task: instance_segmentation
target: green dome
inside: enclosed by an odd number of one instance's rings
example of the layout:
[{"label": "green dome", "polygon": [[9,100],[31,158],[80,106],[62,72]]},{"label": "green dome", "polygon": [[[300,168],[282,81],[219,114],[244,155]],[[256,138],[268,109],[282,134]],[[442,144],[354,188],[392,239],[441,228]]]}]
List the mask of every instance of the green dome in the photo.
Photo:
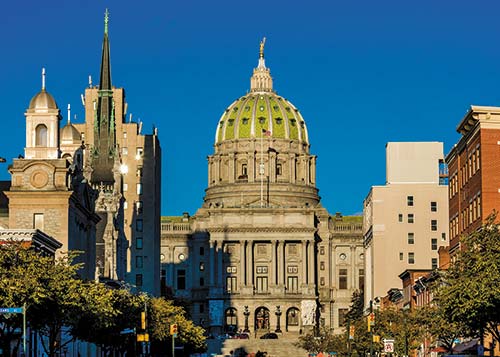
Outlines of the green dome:
[{"label": "green dome", "polygon": [[270,91],[265,91],[261,92],[252,92],[242,97],[235,101],[229,106],[221,117],[216,132],[215,144],[230,140],[235,140],[255,138],[260,138],[266,135],[276,139],[282,139],[297,140],[303,143],[309,144],[306,124],[299,111],[294,105],[284,98]]}]

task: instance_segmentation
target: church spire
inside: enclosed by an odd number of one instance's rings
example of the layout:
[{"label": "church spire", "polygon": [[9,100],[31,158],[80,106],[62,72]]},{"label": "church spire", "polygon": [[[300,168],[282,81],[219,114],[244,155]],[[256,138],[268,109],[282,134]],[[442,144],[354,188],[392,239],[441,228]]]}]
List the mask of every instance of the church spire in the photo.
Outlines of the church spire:
[{"label": "church spire", "polygon": [[102,90],[111,90],[111,77],[110,56],[109,41],[108,36],[108,32],[109,14],[108,9],[106,9],[104,23],[105,24],[104,31],[104,35],[102,53],[99,89]]},{"label": "church spire", "polygon": [[100,74],[100,80],[98,88],[98,95],[97,106],[95,114],[94,137],[94,155],[96,156],[94,164],[94,170],[92,174],[92,182],[114,182],[113,169],[116,152],[116,140],[113,95],[113,88],[111,82],[111,73],[110,50],[108,34],[109,16],[109,12],[106,8],[104,20],[104,34],[102,48],[102,52]]},{"label": "church spire", "polygon": [[264,49],[266,41],[265,37],[260,41],[259,52],[259,59],[257,68],[254,69],[253,74],[251,78],[251,88],[250,88],[252,92],[260,92],[258,91],[268,92],[273,91],[273,82],[272,78],[270,74],[270,69],[266,67],[265,63],[264,54]]}]

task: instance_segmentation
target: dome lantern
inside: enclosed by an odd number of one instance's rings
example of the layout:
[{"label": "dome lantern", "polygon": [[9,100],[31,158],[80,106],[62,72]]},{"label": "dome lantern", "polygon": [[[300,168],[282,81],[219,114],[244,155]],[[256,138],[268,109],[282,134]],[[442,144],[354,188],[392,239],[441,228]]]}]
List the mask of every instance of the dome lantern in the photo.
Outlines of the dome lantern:
[{"label": "dome lantern", "polygon": [[264,52],[264,48],[266,40],[265,36],[260,43],[259,58],[258,66],[254,69],[253,74],[251,78],[250,87],[251,92],[273,92],[273,82],[272,78],[270,74],[270,69],[266,67],[265,63]]}]

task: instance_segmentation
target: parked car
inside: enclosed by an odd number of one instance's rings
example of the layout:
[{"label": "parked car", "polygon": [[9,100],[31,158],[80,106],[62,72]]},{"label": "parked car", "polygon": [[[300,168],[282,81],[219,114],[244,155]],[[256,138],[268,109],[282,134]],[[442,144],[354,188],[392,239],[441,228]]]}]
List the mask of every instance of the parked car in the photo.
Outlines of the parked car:
[{"label": "parked car", "polygon": [[249,334],[247,333],[238,333],[235,337],[235,338],[240,339],[249,339]]},{"label": "parked car", "polygon": [[266,333],[259,338],[261,339],[278,339],[278,335],[276,333],[272,332],[267,332],[269,333]]}]

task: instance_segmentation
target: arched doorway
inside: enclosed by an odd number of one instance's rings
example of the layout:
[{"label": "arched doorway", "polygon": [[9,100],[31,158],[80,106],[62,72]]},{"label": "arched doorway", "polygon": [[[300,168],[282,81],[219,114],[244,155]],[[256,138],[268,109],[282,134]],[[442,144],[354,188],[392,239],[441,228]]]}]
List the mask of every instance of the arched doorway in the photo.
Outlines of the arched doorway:
[{"label": "arched doorway", "polygon": [[270,310],[265,307],[260,307],[256,309],[255,314],[255,329],[258,330],[269,330],[270,326],[270,322],[269,319],[270,315],[269,311]]},{"label": "arched doorway", "polygon": [[292,307],[287,310],[286,315],[286,330],[289,331],[294,331],[299,330],[300,318],[300,312],[297,308],[293,307]]},{"label": "arched doorway", "polygon": [[234,308],[228,308],[225,312],[225,320],[224,331],[227,332],[236,332],[237,330],[237,310]]}]

